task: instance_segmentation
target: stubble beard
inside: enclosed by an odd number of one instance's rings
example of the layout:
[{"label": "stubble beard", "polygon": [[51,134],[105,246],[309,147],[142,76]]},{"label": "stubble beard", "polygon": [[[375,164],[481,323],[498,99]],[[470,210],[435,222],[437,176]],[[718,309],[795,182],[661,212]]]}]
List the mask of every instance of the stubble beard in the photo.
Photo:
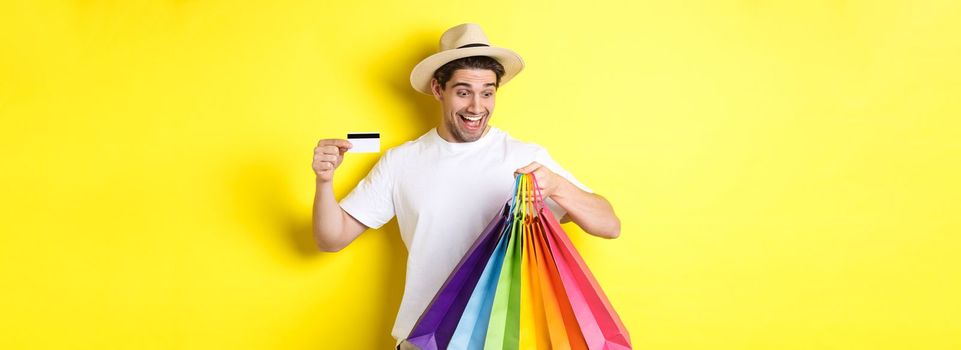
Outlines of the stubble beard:
[{"label": "stubble beard", "polygon": [[464,132],[460,129],[459,120],[460,116],[454,115],[459,119],[455,121],[448,120],[448,127],[453,137],[456,141],[461,143],[470,142],[474,142],[480,139],[487,127],[486,123],[484,124],[479,133],[475,136],[471,137]]}]

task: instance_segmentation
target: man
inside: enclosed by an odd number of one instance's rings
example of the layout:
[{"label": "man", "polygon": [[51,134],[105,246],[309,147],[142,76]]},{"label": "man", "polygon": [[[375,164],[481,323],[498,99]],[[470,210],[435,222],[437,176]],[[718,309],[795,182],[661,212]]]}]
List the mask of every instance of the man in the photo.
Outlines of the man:
[{"label": "man", "polygon": [[404,294],[392,333],[398,342],[405,339],[444,281],[481,232],[511,196],[515,173],[534,173],[549,208],[563,222],[573,221],[586,232],[599,237],[614,238],[619,235],[620,223],[607,199],[593,193],[554,161],[542,147],[513,139],[503,131],[489,125],[498,88],[520,72],[524,64],[520,57],[511,50],[490,46],[480,27],[473,23],[452,27],[441,36],[439,52],[423,60],[412,70],[410,81],[415,90],[432,95],[442,105],[442,116],[438,126],[417,139],[388,150],[364,179],[338,204],[333,194],[332,182],[335,170],[344,159],[344,153],[353,146],[345,139],[321,139],[314,151],[313,168],[317,176],[313,228],[315,239],[322,250],[332,252],[341,250],[368,228],[379,228],[395,216],[409,254]]}]

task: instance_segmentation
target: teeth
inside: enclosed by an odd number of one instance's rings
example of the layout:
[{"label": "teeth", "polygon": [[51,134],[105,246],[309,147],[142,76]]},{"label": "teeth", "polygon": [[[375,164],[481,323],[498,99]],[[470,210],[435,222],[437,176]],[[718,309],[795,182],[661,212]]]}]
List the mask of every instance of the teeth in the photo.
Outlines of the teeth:
[{"label": "teeth", "polygon": [[483,117],[479,116],[474,117],[470,117],[463,115],[460,116],[470,121],[477,121],[481,119]]}]

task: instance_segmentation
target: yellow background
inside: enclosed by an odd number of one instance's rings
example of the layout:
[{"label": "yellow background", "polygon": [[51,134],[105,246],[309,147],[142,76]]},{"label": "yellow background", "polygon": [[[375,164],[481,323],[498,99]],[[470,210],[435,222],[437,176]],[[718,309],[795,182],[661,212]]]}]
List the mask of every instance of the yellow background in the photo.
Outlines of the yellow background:
[{"label": "yellow background", "polygon": [[[961,221],[959,215],[961,192],[961,3],[954,1],[576,1],[411,1],[58,1],[3,0],[0,4],[0,197],[0,278],[0,349],[385,349],[393,345],[389,333],[402,291],[405,254],[395,223],[365,234],[341,253],[318,253],[309,236],[313,194],[312,149],[319,138],[342,137],[347,131],[380,131],[388,148],[418,136],[437,123],[438,105],[408,87],[409,68],[433,50],[443,29],[464,22],[481,23],[494,44],[516,49],[529,67],[501,90],[492,123],[521,139],[540,143],[580,180],[611,200],[623,222],[622,237],[611,241],[592,238],[570,224],[565,226],[623,318],[638,349],[961,349]],[[377,155],[350,155],[334,181],[338,196],[344,196],[375,162]]]}]

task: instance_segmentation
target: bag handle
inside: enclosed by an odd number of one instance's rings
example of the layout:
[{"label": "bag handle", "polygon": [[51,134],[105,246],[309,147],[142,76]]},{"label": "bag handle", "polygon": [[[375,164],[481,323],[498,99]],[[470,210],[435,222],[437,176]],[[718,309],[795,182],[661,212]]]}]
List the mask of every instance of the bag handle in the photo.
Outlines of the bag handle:
[{"label": "bag handle", "polygon": [[521,178],[520,173],[517,177],[516,175],[513,188],[513,195],[510,201],[510,208],[508,212],[512,215],[516,215],[515,210],[517,203],[518,199],[519,187],[521,182]]},{"label": "bag handle", "polygon": [[544,199],[541,192],[535,175],[531,172],[530,176],[533,183],[534,197],[534,204],[536,212],[539,213],[543,208],[544,210],[545,204]]},{"label": "bag handle", "polygon": [[516,218],[523,218],[529,215],[536,217],[546,206],[544,199],[539,187],[536,177],[533,173],[527,174],[516,174],[513,195],[510,202],[510,208],[509,212]]}]

